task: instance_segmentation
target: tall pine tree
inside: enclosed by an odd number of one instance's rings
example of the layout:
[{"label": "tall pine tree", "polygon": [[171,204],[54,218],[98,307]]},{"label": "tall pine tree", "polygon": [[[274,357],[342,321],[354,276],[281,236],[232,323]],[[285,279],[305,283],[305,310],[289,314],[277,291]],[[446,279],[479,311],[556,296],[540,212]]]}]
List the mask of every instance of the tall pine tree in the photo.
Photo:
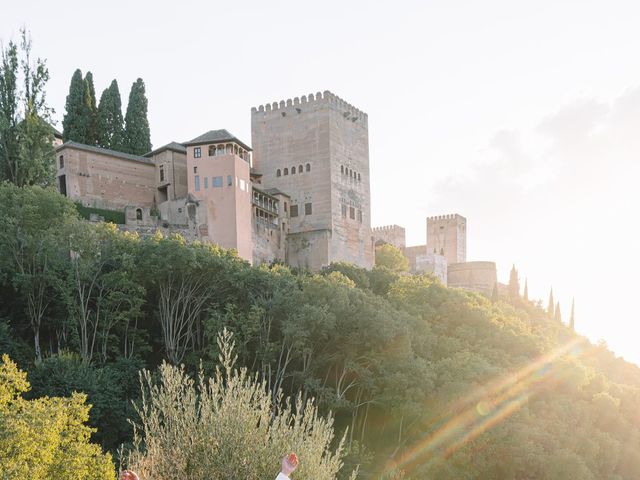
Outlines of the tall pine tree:
[{"label": "tall pine tree", "polygon": [[570,320],[569,324],[571,329],[574,331],[575,331],[575,299],[573,299],[572,302],[571,312],[570,316]]},{"label": "tall pine tree", "polygon": [[97,132],[97,105],[93,77],[91,72],[87,72],[84,80],[85,84],[85,100],[87,112],[86,113],[88,117],[88,126],[86,143],[90,145],[96,145],[98,133]]},{"label": "tall pine tree", "polygon": [[134,83],[131,90],[125,118],[125,148],[127,152],[139,155],[143,155],[151,150],[150,131],[147,113],[148,103],[145,92],[145,85],[142,79],[138,78]]},{"label": "tall pine tree", "polygon": [[528,290],[528,281],[529,280],[525,279],[525,283],[523,296],[524,300],[528,302],[529,301]]},{"label": "tall pine tree", "polygon": [[114,79],[108,88],[103,91],[98,108],[98,126],[97,130],[98,134],[98,145],[104,148],[120,151],[124,151],[124,123],[122,113],[122,109],[121,98],[117,81]]},{"label": "tall pine tree", "polygon": [[553,290],[551,287],[548,305],[547,310],[548,315],[552,318],[554,317],[554,305]]},{"label": "tall pine tree", "polygon": [[63,138],[64,142],[73,141],[85,144],[89,143],[90,118],[86,100],[86,84],[83,78],[81,70],[77,68],[72,77],[68,97],[67,95],[65,108],[66,112],[63,121]]},{"label": "tall pine tree", "polygon": [[554,317],[557,322],[561,323],[562,321],[560,307],[559,301],[556,303]]}]

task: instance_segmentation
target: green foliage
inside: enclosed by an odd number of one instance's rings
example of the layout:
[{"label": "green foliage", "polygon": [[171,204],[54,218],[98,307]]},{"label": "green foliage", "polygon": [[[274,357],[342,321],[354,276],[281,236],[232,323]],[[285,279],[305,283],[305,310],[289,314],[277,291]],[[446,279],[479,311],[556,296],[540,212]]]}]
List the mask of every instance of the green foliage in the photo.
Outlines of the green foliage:
[{"label": "green foliage", "polygon": [[64,142],[73,141],[84,144],[91,144],[91,137],[92,119],[90,109],[87,101],[88,97],[87,86],[87,82],[83,78],[81,70],[77,68],[72,77],[68,95],[66,99],[65,110],[66,112],[63,121],[63,138]]},{"label": "green foliage", "polygon": [[85,425],[88,418],[89,406],[85,404],[85,395],[75,393],[66,398],[46,397],[30,400],[23,399],[22,395],[30,389],[25,373],[20,371],[8,356],[4,355],[0,364],[0,471],[4,478],[26,478],[38,480],[47,480],[53,478],[81,478],[91,480],[114,480],[114,469],[110,455],[104,455],[98,446],[88,442],[92,430]]},{"label": "green foliage", "polygon": [[407,272],[409,269],[409,262],[400,249],[388,243],[384,243],[375,247],[375,265],[378,267],[383,267],[395,272]]},{"label": "green foliage", "polygon": [[140,360],[131,360],[120,357],[112,363],[102,367],[95,367],[82,362],[78,354],[63,353],[46,359],[29,372],[32,389],[30,396],[34,398],[45,396],[69,396],[74,392],[83,392],[92,406],[90,413],[90,426],[99,428],[92,437],[104,447],[113,451],[131,438],[132,431],[127,419],[133,417],[132,401],[139,399],[139,389],[138,372],[142,367]]},{"label": "green foliage", "polygon": [[87,72],[84,79],[85,85],[85,100],[88,118],[88,125],[86,143],[90,145],[95,145],[98,139],[97,106],[95,90],[92,72]]},{"label": "green foliage", "polygon": [[342,465],[341,460],[344,438],[335,450],[330,447],[334,437],[332,418],[322,419],[312,402],[303,402],[299,397],[295,400],[279,396],[275,405],[265,382],[257,381],[246,368],[234,369],[235,359],[230,336],[225,330],[219,337],[220,363],[213,378],[205,379],[202,371],[195,382],[183,369],[165,363],[160,367],[158,381],[154,380],[150,372],[144,371],[142,375],[143,398],[138,412],[140,419],[134,448],[127,463],[145,478],[168,480],[184,477],[195,480],[215,478],[228,478],[259,479],[274,477],[278,470],[280,458],[294,450],[302,460],[296,474],[296,479],[333,480]]},{"label": "green foliage", "polygon": [[0,48],[0,181],[7,180],[19,186],[30,185],[47,185],[52,183],[54,172],[53,130],[50,125],[52,111],[48,106],[46,101],[45,86],[49,79],[49,73],[44,61],[38,58],[34,62],[31,55],[31,40],[26,30],[22,28],[20,45],[10,41],[6,48]]},{"label": "green foliage", "polygon": [[142,155],[151,151],[150,131],[148,118],[147,116],[148,102],[146,97],[144,81],[139,77],[133,84],[130,92],[125,119],[124,143],[125,151],[132,154]]},{"label": "green foliage", "polygon": [[90,207],[85,206],[78,202],[79,203],[75,203],[78,212],[81,217],[85,219],[89,220],[92,214],[98,215],[102,217],[105,222],[110,222],[119,225],[123,225],[125,222],[125,213],[122,211],[112,210]]},{"label": "green foliage", "polygon": [[[239,478],[274,475],[279,456],[295,445],[259,443],[254,435],[265,433],[238,404],[235,416],[201,418],[192,405],[211,384],[186,380],[203,368],[221,388],[228,385],[215,376],[217,361],[224,349],[215,340],[224,327],[234,333],[238,366],[257,376],[261,402],[279,406],[279,394],[305,402],[314,397],[319,416],[333,411],[334,429],[344,439],[348,466],[360,465],[360,478],[367,479],[601,478],[640,479],[640,369],[611,354],[604,344],[594,346],[548,314],[539,303],[506,296],[490,300],[481,295],[447,288],[430,275],[412,275],[380,265],[369,271],[345,264],[333,264],[320,273],[294,272],[282,265],[252,267],[233,253],[208,244],[188,243],[180,236],[142,238],[118,231],[114,225],[79,222],[74,205],[55,192],[35,187],[20,188],[4,183],[0,190],[0,249],[11,254],[0,255],[0,349],[14,353],[32,377],[35,395],[70,395],[75,389],[87,393],[94,406],[89,423],[98,429],[93,438],[113,451],[118,443],[131,444],[130,401],[139,397],[132,380],[141,366],[150,372],[167,360],[184,368],[161,366],[159,384],[145,374],[146,405],[140,433],[153,432],[150,450],[143,451],[140,442],[132,450],[141,468],[169,468],[168,461],[196,476],[202,475],[200,460],[225,475],[234,467]],[[42,359],[33,363],[38,330]],[[300,452],[311,459],[310,468],[319,457],[302,446]],[[233,446],[233,453],[217,456],[210,453]],[[256,458],[243,456],[248,442]],[[41,298],[45,309],[29,310]],[[163,404],[152,403],[151,398],[168,400]],[[233,390],[243,400],[245,389]],[[230,432],[228,441],[219,432]]]},{"label": "green foliage", "polygon": [[122,103],[117,81],[113,80],[109,87],[103,91],[98,108],[97,117],[97,130],[98,136],[97,141],[98,145],[104,148],[120,151],[124,150],[124,122],[122,114]]}]

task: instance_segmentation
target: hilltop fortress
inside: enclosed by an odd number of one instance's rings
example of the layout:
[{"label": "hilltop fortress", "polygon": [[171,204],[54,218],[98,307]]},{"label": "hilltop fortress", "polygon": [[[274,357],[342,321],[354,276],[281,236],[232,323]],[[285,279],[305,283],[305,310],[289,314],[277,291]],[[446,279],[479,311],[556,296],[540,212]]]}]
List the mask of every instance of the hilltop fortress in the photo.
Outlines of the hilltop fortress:
[{"label": "hilltop fortress", "polygon": [[104,211],[122,213],[123,228],[146,233],[161,229],[180,233],[188,239],[215,243],[225,248],[237,250],[239,256],[255,264],[281,261],[293,266],[317,270],[333,262],[345,261],[370,269],[373,264],[373,246],[370,224],[370,189],[367,115],[331,93],[327,91],[253,108],[251,112],[252,148],[226,130],[212,130],[185,142],[172,142],[141,156],[70,142],[57,146],[57,184],[60,192],[78,202],[98,220]]},{"label": "hilltop fortress", "polygon": [[[427,218],[427,245],[406,248],[404,228],[395,226],[371,228],[368,115],[327,91],[254,107],[251,111],[251,147],[226,130],[211,130],[185,142],[171,142],[142,156],[133,155],[74,142],[58,144],[56,148],[57,184],[60,192],[82,205],[83,212],[95,220],[115,216],[122,229],[151,234],[158,230],[180,233],[189,240],[200,240],[237,250],[239,256],[254,264],[282,262],[292,266],[317,270],[334,262],[349,262],[365,268],[374,266],[374,243],[387,242],[400,247],[410,260],[413,271],[431,271],[445,283],[486,292],[487,272],[482,271],[483,282],[477,282],[479,269],[466,262],[466,219],[458,215]],[[489,277],[495,279],[494,265]]]}]

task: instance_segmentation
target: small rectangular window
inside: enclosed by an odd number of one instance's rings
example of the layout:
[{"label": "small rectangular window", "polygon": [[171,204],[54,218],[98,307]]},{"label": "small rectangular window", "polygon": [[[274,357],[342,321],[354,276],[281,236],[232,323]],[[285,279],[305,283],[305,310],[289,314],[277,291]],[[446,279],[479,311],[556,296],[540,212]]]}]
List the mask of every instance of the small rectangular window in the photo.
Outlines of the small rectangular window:
[{"label": "small rectangular window", "polygon": [[221,176],[215,176],[217,177],[212,177],[212,187],[215,188],[219,188],[223,186],[223,177]]},{"label": "small rectangular window", "polygon": [[61,155],[59,157],[59,168],[64,168],[64,157],[65,156]]},{"label": "small rectangular window", "polygon": [[284,202],[284,212],[287,213],[288,211],[288,206],[287,202]]},{"label": "small rectangular window", "polygon": [[312,203],[305,203],[305,215],[311,215],[312,213]]},{"label": "small rectangular window", "polygon": [[194,182],[195,186],[195,190],[198,191],[200,190],[200,179],[199,175],[195,175]]},{"label": "small rectangular window", "polygon": [[227,186],[233,186],[233,179],[232,175],[228,175],[227,178]]},{"label": "small rectangular window", "polygon": [[165,174],[164,165],[160,165],[159,168],[160,183],[165,181]]},{"label": "small rectangular window", "polygon": [[59,191],[63,196],[67,196],[67,194],[66,175],[62,175],[58,177],[58,183]]},{"label": "small rectangular window", "polygon": [[346,218],[347,214],[347,206],[343,204],[342,206],[341,204],[341,209],[342,217],[345,218]]},{"label": "small rectangular window", "polygon": [[363,223],[363,212],[360,210],[358,210],[358,219],[359,223]]},{"label": "small rectangular window", "polygon": [[245,184],[246,184],[245,180],[241,179],[239,179],[239,186],[240,190],[245,191]]},{"label": "small rectangular window", "polygon": [[201,147],[195,147],[194,150],[194,158],[201,158]]},{"label": "small rectangular window", "polygon": [[298,205],[291,205],[290,210],[290,216],[293,217],[297,217],[298,215]]},{"label": "small rectangular window", "polygon": [[204,189],[208,189],[208,177],[205,176],[204,179]]},{"label": "small rectangular window", "polygon": [[349,207],[349,215],[350,219],[355,219],[355,208],[353,207]]}]

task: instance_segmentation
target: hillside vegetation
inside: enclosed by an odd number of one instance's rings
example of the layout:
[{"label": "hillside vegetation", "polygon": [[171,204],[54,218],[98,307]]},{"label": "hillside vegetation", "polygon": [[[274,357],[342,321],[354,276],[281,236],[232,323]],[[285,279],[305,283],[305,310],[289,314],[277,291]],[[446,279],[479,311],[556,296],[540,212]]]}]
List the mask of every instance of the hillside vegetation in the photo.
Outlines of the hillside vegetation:
[{"label": "hillside vegetation", "polygon": [[[333,414],[329,422],[336,432],[324,431],[320,448],[328,450],[327,439],[334,438],[333,453],[344,434],[344,465],[338,476],[346,479],[359,464],[358,478],[473,479],[640,479],[640,369],[615,357],[604,344],[595,346],[546,314],[539,304],[514,297],[493,299],[443,286],[431,276],[410,276],[387,255],[385,266],[368,271],[346,264],[335,264],[318,274],[294,271],[282,265],[252,267],[233,253],[208,244],[188,243],[179,237],[142,238],[118,231],[113,224],[90,224],[80,219],[75,205],[55,192],[37,187],[20,188],[6,182],[0,186],[0,349],[28,373],[31,390],[20,395],[26,401],[44,396],[71,397],[74,391],[87,395],[92,440],[117,457],[121,444],[142,462],[153,462],[135,443],[130,419],[140,424],[141,391],[151,392],[155,374],[168,379],[170,365],[185,365],[170,375],[214,376],[222,352],[217,337],[224,329],[233,334],[237,367],[246,368],[250,378],[254,374],[274,412],[284,397],[299,398],[302,406],[313,397],[321,415]],[[146,368],[145,389],[141,390],[139,371]],[[313,478],[301,468],[297,478]],[[333,471],[337,468],[338,457],[331,457]],[[0,421],[2,432],[10,427]]]}]

